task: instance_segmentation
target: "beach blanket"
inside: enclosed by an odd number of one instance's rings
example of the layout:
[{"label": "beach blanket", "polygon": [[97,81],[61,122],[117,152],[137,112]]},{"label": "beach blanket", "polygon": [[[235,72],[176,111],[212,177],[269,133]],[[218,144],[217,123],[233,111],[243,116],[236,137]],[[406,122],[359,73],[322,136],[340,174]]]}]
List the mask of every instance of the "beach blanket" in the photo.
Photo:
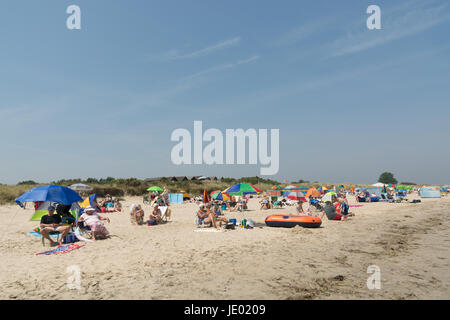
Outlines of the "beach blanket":
[{"label": "beach blanket", "polygon": [[211,229],[198,229],[194,230],[194,232],[223,232],[223,230]]},{"label": "beach blanket", "polygon": [[36,255],[43,255],[58,254],[62,254],[67,253],[80,248],[84,246],[85,245],[73,244],[68,244],[66,245],[62,245],[57,247],[57,248],[39,253],[36,253]]},{"label": "beach blanket", "polygon": [[[42,235],[38,232],[28,232],[28,234],[33,236],[36,237],[42,238]],[[56,239],[58,238],[58,234],[50,234],[50,237]]]}]

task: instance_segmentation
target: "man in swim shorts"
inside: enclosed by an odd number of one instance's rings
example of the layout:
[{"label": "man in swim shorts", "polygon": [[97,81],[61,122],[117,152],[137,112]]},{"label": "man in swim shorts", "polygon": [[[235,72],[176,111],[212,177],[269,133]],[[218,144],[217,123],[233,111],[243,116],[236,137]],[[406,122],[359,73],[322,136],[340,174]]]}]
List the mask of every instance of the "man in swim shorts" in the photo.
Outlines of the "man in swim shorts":
[{"label": "man in swim shorts", "polygon": [[[61,216],[55,213],[55,206],[49,206],[47,215],[42,216],[40,223],[40,232],[42,236],[46,239],[50,241],[51,246],[61,245],[64,238],[69,232],[71,227],[66,225],[63,225],[62,221]],[[61,236],[57,243],[52,240],[50,234],[54,232],[60,232]]]}]

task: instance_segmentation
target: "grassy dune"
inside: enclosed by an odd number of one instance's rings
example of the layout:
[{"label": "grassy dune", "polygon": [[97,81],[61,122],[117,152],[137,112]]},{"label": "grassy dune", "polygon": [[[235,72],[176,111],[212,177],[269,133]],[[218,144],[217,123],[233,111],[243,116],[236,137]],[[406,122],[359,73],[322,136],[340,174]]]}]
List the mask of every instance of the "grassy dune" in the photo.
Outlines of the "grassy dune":
[{"label": "grassy dune", "polygon": [[[74,183],[86,183],[95,189],[90,193],[96,193],[100,197],[110,194],[115,197],[128,196],[141,196],[147,193],[146,189],[154,185],[168,188],[170,192],[179,192],[181,189],[193,196],[202,195],[204,188],[209,192],[216,190],[223,190],[236,183],[250,183],[263,190],[269,190],[275,185],[281,185],[277,182],[256,177],[250,177],[238,179],[227,178],[220,180],[188,181],[169,181],[165,180],[148,182],[134,178],[128,179],[121,179],[99,180],[103,183],[92,183],[80,180],[63,180],[51,183],[54,184],[68,186]],[[15,199],[28,190],[43,184],[22,184],[20,185],[0,185],[0,204],[13,203]],[[333,184],[321,183],[300,183],[302,187],[313,187],[325,186],[332,189]],[[357,187],[363,185],[354,185],[350,183],[343,183],[347,187],[353,186]],[[291,183],[294,185],[300,185],[297,183]]]}]

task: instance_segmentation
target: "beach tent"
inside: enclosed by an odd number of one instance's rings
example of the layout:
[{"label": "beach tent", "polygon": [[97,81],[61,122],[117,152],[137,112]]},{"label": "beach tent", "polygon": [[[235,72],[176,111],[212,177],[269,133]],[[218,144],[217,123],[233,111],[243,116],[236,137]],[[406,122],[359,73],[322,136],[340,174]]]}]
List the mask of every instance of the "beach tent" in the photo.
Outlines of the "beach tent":
[{"label": "beach tent", "polygon": [[183,204],[184,200],[183,199],[184,197],[182,193],[169,193],[169,200],[170,204]]},{"label": "beach tent", "polygon": [[309,196],[317,197],[321,196],[321,193],[314,187],[311,188],[306,192],[305,197],[308,198],[309,198]]},{"label": "beach tent", "polygon": [[97,196],[98,195],[94,194],[87,197],[86,197],[80,205],[81,208],[94,207],[95,207],[95,203]]},{"label": "beach tent", "polygon": [[[48,214],[48,207],[51,205],[55,207],[57,207],[57,205],[58,204],[46,201],[40,204],[36,209],[34,214],[33,215],[30,219],[30,221],[40,221],[42,217],[43,216]],[[73,203],[70,208],[70,214],[76,219],[78,219],[78,215],[80,207],[77,203]]]},{"label": "beach tent", "polygon": [[428,187],[422,187],[419,192],[419,195],[423,198],[441,198],[440,188],[436,186],[432,186]]}]

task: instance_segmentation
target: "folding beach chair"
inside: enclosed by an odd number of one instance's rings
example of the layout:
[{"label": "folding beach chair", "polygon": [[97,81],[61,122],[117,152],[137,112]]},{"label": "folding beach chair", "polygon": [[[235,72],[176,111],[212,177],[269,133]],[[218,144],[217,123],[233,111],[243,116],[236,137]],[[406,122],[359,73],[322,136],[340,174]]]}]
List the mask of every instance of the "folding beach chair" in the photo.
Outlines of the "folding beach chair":
[{"label": "folding beach chair", "polygon": [[[161,220],[163,222],[169,222],[167,221],[171,220],[171,209],[166,206],[160,206],[159,208],[162,213]],[[162,212],[163,211],[165,212]]]},{"label": "folding beach chair", "polygon": [[[61,237],[62,234],[60,232],[56,231],[53,231],[49,233],[50,238],[53,235],[57,235],[57,241],[59,241]],[[41,235],[42,245],[45,246],[45,238],[42,236]]]}]

